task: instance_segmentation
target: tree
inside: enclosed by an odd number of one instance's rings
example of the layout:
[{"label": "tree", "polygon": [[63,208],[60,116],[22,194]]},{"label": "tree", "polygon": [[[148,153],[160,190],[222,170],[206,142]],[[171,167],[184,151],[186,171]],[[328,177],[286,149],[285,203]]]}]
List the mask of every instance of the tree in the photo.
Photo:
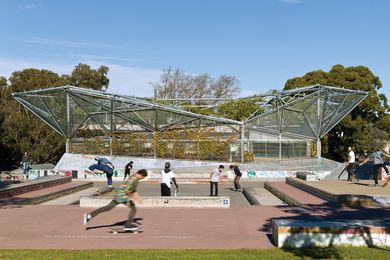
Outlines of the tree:
[{"label": "tree", "polygon": [[253,116],[261,114],[264,111],[259,107],[258,102],[262,102],[262,98],[254,96],[255,97],[244,98],[225,102],[218,106],[217,115],[227,118],[239,121],[243,121],[251,116]]},{"label": "tree", "polygon": [[107,75],[109,68],[105,66],[101,66],[97,69],[92,69],[89,65],[79,63],[74,69],[69,77],[69,83],[74,86],[88,88],[96,90],[101,90],[105,91],[109,84],[109,78],[108,80]]},{"label": "tree", "polygon": [[0,169],[8,170],[14,168],[19,165],[22,154],[26,151],[30,154],[33,163],[52,162],[56,162],[61,157],[65,147],[65,139],[52,129],[45,123],[13,99],[11,93],[16,92],[28,91],[37,89],[62,86],[72,84],[76,82],[78,87],[84,87],[96,89],[105,89],[108,85],[109,80],[105,77],[109,69],[103,65],[97,70],[91,69],[88,65],[82,64],[78,64],[70,75],[61,75],[48,70],[40,70],[32,68],[13,72],[8,81],[3,77],[0,77]]},{"label": "tree", "polygon": [[232,76],[223,75],[216,79],[207,74],[194,75],[188,74],[181,70],[169,68],[164,70],[160,78],[160,82],[153,83],[153,85],[157,91],[158,98],[163,99],[175,99],[208,98],[212,97],[221,98],[233,97],[239,93],[238,80]]},{"label": "tree", "polygon": [[324,147],[323,151],[329,151],[323,155],[340,160],[345,160],[347,147],[352,145],[359,154],[366,150],[370,150],[374,149],[371,140],[379,138],[373,128],[377,128],[386,132],[386,125],[385,121],[388,120],[386,114],[389,109],[385,95],[376,93],[383,86],[379,77],[373,74],[370,69],[364,66],[346,67],[339,65],[334,65],[328,73],[320,70],[309,72],[302,77],[298,77],[290,79],[286,82],[284,89],[290,89],[308,86],[318,84],[330,86],[341,87],[349,89],[366,91],[370,93],[356,108],[328,133],[327,139],[328,147]]}]

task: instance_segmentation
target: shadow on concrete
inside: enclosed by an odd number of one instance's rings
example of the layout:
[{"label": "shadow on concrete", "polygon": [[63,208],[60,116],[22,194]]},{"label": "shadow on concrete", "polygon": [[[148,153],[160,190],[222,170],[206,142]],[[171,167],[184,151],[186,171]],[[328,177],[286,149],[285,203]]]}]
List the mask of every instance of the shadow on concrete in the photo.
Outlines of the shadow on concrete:
[{"label": "shadow on concrete", "polygon": [[[362,222],[367,221],[367,224],[371,220],[378,221],[384,225],[390,221],[390,207],[377,208],[371,207],[347,207],[339,206],[329,202],[321,204],[312,204],[292,207],[290,206],[276,206],[278,208],[289,216],[286,216],[268,219],[263,226],[259,227],[258,231],[267,232],[267,236],[270,240],[271,243],[275,244],[272,235],[272,220],[282,219],[287,220],[321,221],[339,221],[348,222],[348,220],[361,220]],[[301,257],[308,257],[316,259],[321,258],[334,258],[339,259],[342,257],[333,244],[335,237],[330,234],[331,237],[327,237],[330,241],[330,247],[326,247],[292,248],[286,248],[282,249]],[[378,241],[380,238],[372,236],[369,225],[365,226],[355,226],[351,225],[351,229],[348,230],[348,234],[358,235],[362,237],[368,247],[382,249],[382,248],[374,245],[374,242],[381,244],[384,241]],[[387,227],[382,231],[390,237],[390,228]],[[390,251],[389,249],[384,249],[382,250]]]},{"label": "shadow on concrete", "polygon": [[[114,227],[124,226],[126,224],[127,220],[123,220],[125,221],[121,221],[111,224],[105,225],[101,225],[97,226],[87,227],[86,230],[99,229],[99,228]],[[135,218],[133,219],[133,223],[134,223],[138,225],[142,225],[142,223],[138,221],[140,221],[144,219],[142,218]]]}]

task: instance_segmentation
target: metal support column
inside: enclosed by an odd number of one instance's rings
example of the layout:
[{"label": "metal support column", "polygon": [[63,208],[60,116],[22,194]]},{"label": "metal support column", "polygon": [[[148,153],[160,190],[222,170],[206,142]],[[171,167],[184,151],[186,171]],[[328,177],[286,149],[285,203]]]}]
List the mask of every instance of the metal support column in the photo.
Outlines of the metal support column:
[{"label": "metal support column", "polygon": [[241,127],[241,161],[243,164],[245,160],[244,153],[244,144],[245,132],[245,128],[244,123]]},{"label": "metal support column", "polygon": [[67,123],[66,136],[66,153],[69,153],[70,149],[70,142],[69,138],[71,130],[70,121],[70,100],[69,93],[66,93],[66,117]]}]

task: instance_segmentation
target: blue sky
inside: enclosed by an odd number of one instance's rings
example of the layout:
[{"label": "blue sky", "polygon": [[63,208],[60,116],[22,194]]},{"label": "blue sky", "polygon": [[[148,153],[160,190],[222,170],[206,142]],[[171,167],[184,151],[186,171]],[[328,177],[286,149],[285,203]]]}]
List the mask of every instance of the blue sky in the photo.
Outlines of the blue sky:
[{"label": "blue sky", "polygon": [[8,77],[13,71],[31,67],[49,69],[61,74],[71,72],[75,65],[81,62],[96,67],[103,65],[110,67],[110,92],[141,96],[151,96],[153,92],[149,82],[158,81],[162,70],[169,67],[178,68],[193,74],[207,73],[215,77],[222,74],[233,75],[239,79],[243,95],[266,92],[271,89],[281,89],[288,78],[301,76],[310,71],[320,69],[327,71],[336,64],[347,66],[365,65],[380,77],[384,86],[381,90],[390,99],[390,16],[390,1],[382,0],[274,0],[241,1],[214,0],[116,1],[90,0],[76,1],[72,0],[62,1],[27,0],[20,1],[0,0],[0,75]]}]

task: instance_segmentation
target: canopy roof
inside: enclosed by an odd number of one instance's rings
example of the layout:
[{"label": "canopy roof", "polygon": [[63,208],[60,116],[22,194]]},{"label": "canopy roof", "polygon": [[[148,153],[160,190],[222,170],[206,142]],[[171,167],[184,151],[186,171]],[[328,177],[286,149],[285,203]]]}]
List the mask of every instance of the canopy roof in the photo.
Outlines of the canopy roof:
[{"label": "canopy roof", "polygon": [[104,131],[107,134],[123,131],[146,132],[160,131],[171,128],[179,127],[192,128],[190,127],[229,125],[241,125],[241,122],[232,120],[195,114],[176,107],[158,104],[153,102],[149,102],[143,99],[127,96],[122,96],[94,90],[69,86],[64,86],[17,93],[13,93],[13,97],[54,129],[60,134],[68,138],[73,137],[79,129],[92,129]]},{"label": "canopy roof", "polygon": [[317,139],[322,137],[367,96],[367,92],[317,85],[313,86],[280,92],[274,91],[269,94],[262,95],[266,101],[261,107],[266,111],[260,115],[249,118],[244,122],[192,113],[177,107],[159,104],[134,97],[111,94],[104,92],[70,86],[43,89],[17,93],[13,93],[14,98],[62,135],[69,139],[74,136],[79,129],[93,129],[102,131],[109,135],[120,131],[148,132],[161,131],[172,128],[193,128],[201,126],[244,126],[249,130],[298,138]]},{"label": "canopy roof", "polygon": [[367,92],[319,85],[312,86],[279,92],[275,91],[269,94],[261,95],[267,100],[262,106],[265,112],[257,116],[248,118],[246,121],[247,126],[251,129],[272,134],[281,134],[284,136],[313,139],[318,139],[324,136],[328,132],[343,118],[365,98],[368,94]]}]

